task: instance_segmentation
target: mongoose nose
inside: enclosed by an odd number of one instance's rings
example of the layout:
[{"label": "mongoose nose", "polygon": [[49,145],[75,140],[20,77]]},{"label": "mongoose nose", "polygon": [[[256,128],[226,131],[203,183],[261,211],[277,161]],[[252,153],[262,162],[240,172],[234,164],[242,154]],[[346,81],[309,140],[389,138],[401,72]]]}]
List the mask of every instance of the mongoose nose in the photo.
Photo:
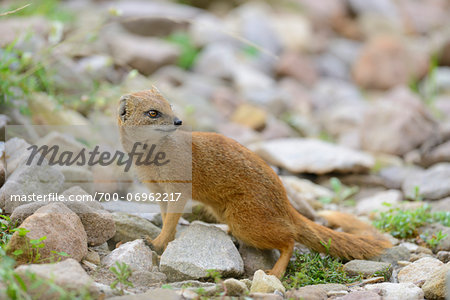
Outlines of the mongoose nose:
[{"label": "mongoose nose", "polygon": [[182,120],[178,119],[179,118],[174,118],[174,125],[178,126],[182,125]]}]

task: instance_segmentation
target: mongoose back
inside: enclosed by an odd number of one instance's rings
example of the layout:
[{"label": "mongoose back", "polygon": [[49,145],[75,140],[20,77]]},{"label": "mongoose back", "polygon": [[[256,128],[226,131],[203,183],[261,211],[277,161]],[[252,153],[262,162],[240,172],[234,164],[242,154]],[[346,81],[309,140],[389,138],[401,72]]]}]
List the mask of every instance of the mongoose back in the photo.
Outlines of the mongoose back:
[{"label": "mongoose back", "polygon": [[[294,242],[297,241],[318,252],[327,252],[332,256],[348,259],[367,259],[378,255],[391,244],[380,235],[365,236],[333,231],[308,219],[295,210],[288,200],[284,186],[275,172],[258,156],[237,142],[220,134],[205,132],[187,132],[175,129],[182,122],[174,115],[170,103],[153,87],[151,90],[125,95],[120,99],[118,121],[122,142],[125,149],[130,146],[125,136],[124,127],[140,125],[166,125],[174,127],[173,135],[182,140],[186,138],[192,145],[192,198],[210,207],[218,219],[227,224],[233,236],[251,246],[261,249],[279,249],[280,257],[269,273],[282,278],[293,252]],[[177,223],[182,213],[162,213],[163,225],[160,235],[151,242],[156,251],[162,252],[170,241],[174,239]],[[136,166],[137,174],[158,176],[155,166]],[[169,184],[148,183],[149,188],[165,190],[172,188]],[[362,222],[355,219],[353,229],[360,227],[366,229]]]}]

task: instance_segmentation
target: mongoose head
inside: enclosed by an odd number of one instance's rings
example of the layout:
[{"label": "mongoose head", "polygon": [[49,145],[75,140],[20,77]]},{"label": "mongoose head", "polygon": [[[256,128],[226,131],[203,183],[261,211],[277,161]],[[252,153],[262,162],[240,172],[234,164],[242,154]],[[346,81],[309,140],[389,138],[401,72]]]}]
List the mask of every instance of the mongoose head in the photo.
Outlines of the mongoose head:
[{"label": "mongoose head", "polygon": [[169,131],[174,130],[182,124],[182,121],[177,117],[175,115],[170,104],[159,92],[156,88],[152,87],[152,89],[122,96],[120,100],[118,111],[118,120],[119,126],[139,126],[152,125],[161,128],[166,128],[162,131]]}]

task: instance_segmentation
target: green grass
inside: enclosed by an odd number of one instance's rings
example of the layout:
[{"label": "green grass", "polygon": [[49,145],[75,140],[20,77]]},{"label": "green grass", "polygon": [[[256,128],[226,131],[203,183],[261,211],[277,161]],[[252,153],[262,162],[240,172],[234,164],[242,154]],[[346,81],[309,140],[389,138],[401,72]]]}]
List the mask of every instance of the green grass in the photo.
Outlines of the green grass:
[{"label": "green grass", "polygon": [[413,210],[402,210],[398,208],[391,208],[386,212],[381,212],[378,218],[373,223],[375,227],[384,232],[388,232],[393,236],[397,238],[413,238],[418,236],[418,228],[431,223],[439,223],[445,226],[450,226],[450,212],[431,212],[431,207],[427,204]]},{"label": "green grass", "polygon": [[347,284],[362,280],[362,276],[349,276],[345,273],[343,265],[340,259],[331,257],[332,256],[315,253],[311,253],[302,255],[297,250],[294,254],[295,260],[290,262],[288,266],[282,282],[287,289],[297,288],[308,285],[331,283]]}]

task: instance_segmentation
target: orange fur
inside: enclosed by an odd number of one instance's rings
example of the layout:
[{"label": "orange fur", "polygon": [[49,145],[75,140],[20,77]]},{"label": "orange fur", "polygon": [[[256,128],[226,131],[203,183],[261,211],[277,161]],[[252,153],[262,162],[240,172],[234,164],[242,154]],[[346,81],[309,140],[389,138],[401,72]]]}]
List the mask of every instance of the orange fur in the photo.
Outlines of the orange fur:
[{"label": "orange fur", "polygon": [[[381,253],[384,248],[391,247],[388,241],[337,232],[313,222],[296,211],[289,202],[283,185],[276,173],[258,156],[235,141],[220,134],[205,132],[187,132],[177,131],[173,134],[180,140],[186,139],[192,142],[192,198],[210,207],[219,220],[227,223],[233,235],[247,244],[262,249],[279,249],[281,255],[270,273],[280,278],[284,273],[292,253],[295,240],[318,252],[326,251],[325,245],[331,240],[329,251],[331,255],[348,259],[357,258],[361,259],[373,257]],[[169,124],[175,117],[169,104],[156,90],[152,90],[124,96],[120,104],[118,121],[124,147],[128,146],[123,127],[129,125]],[[163,228],[161,233],[152,243],[156,250],[163,251],[167,245],[174,237],[177,223],[181,214],[163,212]],[[161,120],[147,120],[144,112],[150,109],[161,111]],[[155,170],[146,166],[138,166],[138,173],[157,176]],[[151,188],[166,190],[172,187],[163,184],[155,185],[146,184]]]}]

